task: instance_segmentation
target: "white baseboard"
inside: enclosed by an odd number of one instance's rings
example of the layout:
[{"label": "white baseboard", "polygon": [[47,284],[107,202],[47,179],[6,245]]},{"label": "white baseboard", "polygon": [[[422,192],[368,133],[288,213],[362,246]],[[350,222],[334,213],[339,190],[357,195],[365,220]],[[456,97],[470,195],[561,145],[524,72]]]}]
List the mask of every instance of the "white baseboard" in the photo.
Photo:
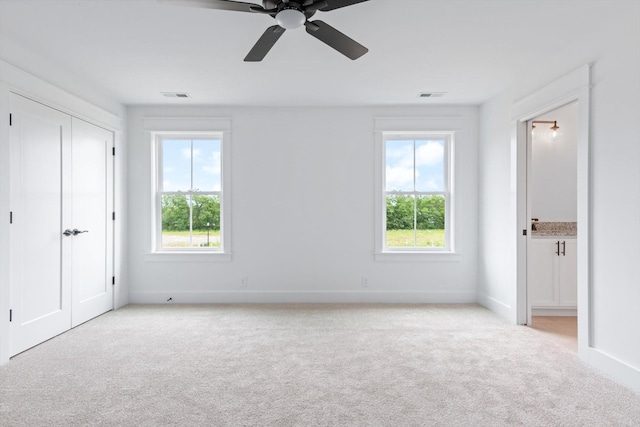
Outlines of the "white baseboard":
[{"label": "white baseboard", "polygon": [[241,303],[397,303],[401,304],[420,303],[442,303],[459,304],[476,303],[476,294],[472,292],[380,292],[376,291],[364,292],[227,292],[146,292],[132,291],[129,295],[129,304],[156,304],[173,303],[182,304],[207,303],[211,304],[220,303],[228,304]]},{"label": "white baseboard", "polygon": [[638,394],[640,395],[640,369],[636,368],[605,353],[595,348],[588,348],[588,358],[587,363],[612,379],[617,382],[628,387]]},{"label": "white baseboard", "polygon": [[478,293],[477,296],[477,303],[488,309],[493,312],[506,319],[512,319],[512,311],[510,306],[502,302],[495,299],[484,294]]},{"label": "white baseboard", "polygon": [[557,308],[541,307],[532,307],[531,312],[532,316],[570,316],[574,317],[577,316],[577,308],[569,308],[561,307]]}]

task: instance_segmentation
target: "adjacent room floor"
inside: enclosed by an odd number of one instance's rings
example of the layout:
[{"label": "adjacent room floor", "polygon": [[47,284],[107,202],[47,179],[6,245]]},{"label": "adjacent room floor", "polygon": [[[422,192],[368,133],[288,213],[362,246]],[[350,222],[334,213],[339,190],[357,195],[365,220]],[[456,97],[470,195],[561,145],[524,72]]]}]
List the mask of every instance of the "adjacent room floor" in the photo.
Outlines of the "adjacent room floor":
[{"label": "adjacent room floor", "polygon": [[559,343],[577,353],[578,349],[577,340],[577,316],[533,316],[531,328],[541,332],[556,340]]}]

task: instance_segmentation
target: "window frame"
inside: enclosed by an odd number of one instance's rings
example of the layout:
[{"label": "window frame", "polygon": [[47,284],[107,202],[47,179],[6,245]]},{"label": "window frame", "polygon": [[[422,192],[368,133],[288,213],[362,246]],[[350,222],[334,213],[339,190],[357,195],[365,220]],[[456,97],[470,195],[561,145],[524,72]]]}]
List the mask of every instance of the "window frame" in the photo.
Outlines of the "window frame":
[{"label": "window frame", "polygon": [[[382,198],[383,204],[382,229],[382,252],[388,252],[451,252],[451,204],[452,194],[451,171],[452,167],[451,162],[453,139],[453,133],[437,132],[383,132],[383,150],[382,189],[383,193]],[[389,195],[414,196],[414,246],[417,236],[416,212],[417,206],[416,198],[420,196],[429,196],[440,195],[445,197],[445,247],[421,247],[417,246],[407,247],[388,247],[387,242],[387,208],[386,200]],[[444,141],[443,171],[444,177],[444,191],[416,191],[415,186],[416,181],[415,176],[417,168],[415,164],[416,152],[416,143],[420,140],[432,141],[430,140]],[[398,141],[413,141],[414,173],[414,191],[397,190],[388,191],[386,187],[386,152],[387,144],[389,140]]]},{"label": "window frame", "polygon": [[[224,140],[221,132],[212,133],[200,133],[188,135],[180,134],[173,135],[163,134],[157,134],[155,139],[156,159],[155,224],[155,251],[160,252],[170,252],[174,251],[179,252],[191,251],[198,252],[223,252],[225,237],[223,227],[224,220],[223,215],[224,205],[223,196],[224,192],[223,173]],[[190,197],[198,195],[209,196],[219,196],[220,202],[220,247],[197,247],[191,246],[184,248],[168,248],[162,247],[162,197],[165,195],[176,195]],[[161,146],[165,140],[189,140],[191,144],[190,173],[190,180],[193,185],[193,145],[194,141],[215,140],[219,140],[221,156],[220,158],[221,176],[220,190],[216,191],[196,191],[192,188],[186,191],[165,191],[163,187],[164,177],[164,172],[163,168],[164,152]]]},{"label": "window frame", "polygon": [[[152,172],[151,181],[151,205],[150,250],[145,256],[145,261],[182,261],[186,260],[207,262],[214,261],[226,262],[231,261],[231,201],[230,162],[231,158],[230,149],[231,144],[230,125],[230,120],[220,119],[198,119],[198,123],[207,130],[176,130],[162,130],[150,131]],[[195,194],[206,195],[216,193],[220,196],[220,247],[161,248],[162,227],[161,213],[161,200],[162,194],[179,194],[188,195]],[[162,192],[162,155],[161,142],[167,139],[189,139],[193,140],[212,139],[220,140],[221,160],[220,191],[208,191]],[[189,127],[194,121],[179,119],[147,119],[152,125],[161,120],[166,125],[179,120],[178,128]],[[211,125],[205,127],[206,123]]]},{"label": "window frame", "polygon": [[[462,129],[462,117],[457,117],[384,117],[375,119],[375,171],[374,260],[382,261],[460,261],[460,254],[456,252],[456,241],[455,237],[456,221],[455,161],[456,145],[456,133]],[[445,248],[423,247],[386,247],[386,140],[401,139],[423,140],[434,139],[445,140],[445,185],[449,193],[445,198]],[[417,192],[428,194],[441,192]]]}]

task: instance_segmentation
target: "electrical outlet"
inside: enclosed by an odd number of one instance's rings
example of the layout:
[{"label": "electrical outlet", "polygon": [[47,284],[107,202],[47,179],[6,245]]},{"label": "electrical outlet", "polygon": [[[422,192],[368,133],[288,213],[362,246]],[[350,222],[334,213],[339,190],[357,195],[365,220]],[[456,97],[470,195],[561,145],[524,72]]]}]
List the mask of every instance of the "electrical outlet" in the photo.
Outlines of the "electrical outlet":
[{"label": "electrical outlet", "polygon": [[243,287],[247,287],[248,285],[248,277],[244,276],[246,277],[242,277],[240,286]]},{"label": "electrical outlet", "polygon": [[361,279],[361,283],[363,287],[368,287],[369,285],[369,283],[368,278],[363,276]]}]

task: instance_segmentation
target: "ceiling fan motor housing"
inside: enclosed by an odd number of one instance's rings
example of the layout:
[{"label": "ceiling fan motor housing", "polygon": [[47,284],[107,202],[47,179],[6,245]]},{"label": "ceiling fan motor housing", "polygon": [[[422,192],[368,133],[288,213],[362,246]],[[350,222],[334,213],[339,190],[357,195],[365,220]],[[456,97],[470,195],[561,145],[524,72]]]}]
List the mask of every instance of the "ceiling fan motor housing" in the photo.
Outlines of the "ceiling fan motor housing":
[{"label": "ceiling fan motor housing", "polygon": [[285,10],[295,10],[303,13],[306,19],[311,18],[316,12],[316,10],[312,10],[310,11],[306,10],[306,7],[314,3],[312,2],[302,0],[298,2],[296,1],[290,1],[286,2],[281,0],[263,0],[263,5],[264,9],[269,10],[276,10],[278,11],[272,14],[273,18],[279,13]]}]

